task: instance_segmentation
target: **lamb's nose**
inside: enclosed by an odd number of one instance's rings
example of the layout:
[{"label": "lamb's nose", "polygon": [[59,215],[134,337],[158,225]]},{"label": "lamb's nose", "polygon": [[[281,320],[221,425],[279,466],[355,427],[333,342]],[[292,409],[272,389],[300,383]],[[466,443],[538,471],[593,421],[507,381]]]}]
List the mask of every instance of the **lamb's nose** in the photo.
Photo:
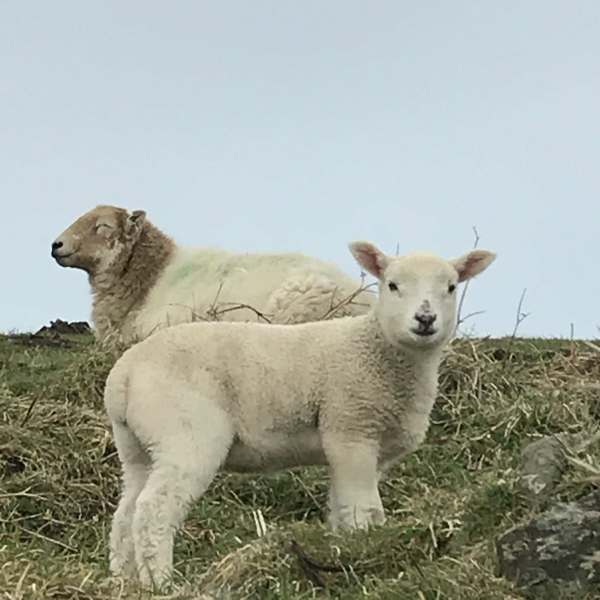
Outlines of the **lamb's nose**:
[{"label": "lamb's nose", "polygon": [[413,316],[418,322],[426,328],[429,328],[435,321],[438,315],[430,313],[417,313]]}]

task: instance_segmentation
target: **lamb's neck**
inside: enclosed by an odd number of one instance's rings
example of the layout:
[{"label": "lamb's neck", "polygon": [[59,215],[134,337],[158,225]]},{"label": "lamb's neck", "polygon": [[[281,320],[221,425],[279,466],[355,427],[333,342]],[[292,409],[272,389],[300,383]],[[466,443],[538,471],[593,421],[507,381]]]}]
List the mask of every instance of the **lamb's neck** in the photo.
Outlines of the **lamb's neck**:
[{"label": "lamb's neck", "polygon": [[417,372],[424,370],[437,370],[443,356],[443,347],[417,348],[401,345],[391,344],[384,334],[381,326],[373,311],[358,317],[349,317],[353,338],[361,348],[360,355],[374,359],[392,378],[396,374],[400,377],[404,377],[407,369]]},{"label": "lamb's neck", "polygon": [[176,251],[176,245],[171,239],[150,223],[146,222],[138,240],[134,246],[128,259],[114,272],[102,275],[90,275],[90,282],[94,298],[93,309],[93,315],[101,315],[103,321],[108,321],[103,325],[96,322],[96,326],[99,331],[105,327],[120,327],[128,316],[142,306],[148,294],[157,281]]}]

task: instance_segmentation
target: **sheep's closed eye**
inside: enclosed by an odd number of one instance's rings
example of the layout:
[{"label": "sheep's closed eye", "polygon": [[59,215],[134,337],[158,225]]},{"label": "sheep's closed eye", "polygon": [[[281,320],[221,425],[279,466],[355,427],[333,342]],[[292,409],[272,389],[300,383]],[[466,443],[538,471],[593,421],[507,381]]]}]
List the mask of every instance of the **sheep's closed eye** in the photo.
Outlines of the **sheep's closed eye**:
[{"label": "sheep's closed eye", "polygon": [[389,282],[388,285],[389,290],[393,292],[398,290],[398,285],[393,282]]},{"label": "sheep's closed eye", "polygon": [[96,231],[100,231],[103,227],[104,228],[107,230],[113,229],[112,228],[112,226],[108,224],[104,223],[100,223],[96,225]]},{"label": "sheep's closed eye", "polygon": [[455,291],[456,287],[456,285],[454,284],[450,284],[448,287],[448,293],[451,294]]}]

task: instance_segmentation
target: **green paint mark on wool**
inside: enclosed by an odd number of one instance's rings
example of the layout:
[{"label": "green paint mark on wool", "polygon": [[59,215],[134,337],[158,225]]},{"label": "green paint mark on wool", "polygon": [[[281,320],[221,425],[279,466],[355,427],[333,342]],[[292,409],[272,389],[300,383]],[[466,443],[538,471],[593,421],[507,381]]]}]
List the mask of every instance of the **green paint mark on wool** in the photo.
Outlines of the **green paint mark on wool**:
[{"label": "green paint mark on wool", "polygon": [[205,266],[201,263],[187,262],[174,271],[171,278],[171,283],[177,283],[198,273],[199,271],[206,270]]},{"label": "green paint mark on wool", "polygon": [[186,283],[190,283],[202,276],[208,279],[221,280],[228,276],[235,266],[231,259],[218,252],[201,251],[189,255],[177,265],[175,265],[169,276],[168,285]]}]

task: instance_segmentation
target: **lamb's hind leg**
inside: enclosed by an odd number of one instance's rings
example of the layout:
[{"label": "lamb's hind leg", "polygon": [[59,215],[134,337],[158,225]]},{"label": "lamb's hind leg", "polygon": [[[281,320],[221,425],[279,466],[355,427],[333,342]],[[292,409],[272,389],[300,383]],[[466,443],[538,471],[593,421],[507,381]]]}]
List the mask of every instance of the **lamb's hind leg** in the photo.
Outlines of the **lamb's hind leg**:
[{"label": "lamb's hind leg", "polygon": [[187,411],[179,417],[174,413],[161,423],[161,429],[152,450],[153,465],[146,485],[137,500],[133,524],[133,534],[135,546],[135,555],[140,581],[144,586],[162,588],[172,577],[172,560],[174,536],[186,516],[190,504],[204,493],[225,460],[233,440],[233,428],[229,416],[212,401],[196,399],[201,410]]},{"label": "lamb's hind leg", "polygon": [[124,424],[113,423],[113,435],[123,469],[123,485],[121,497],[118,507],[113,517],[110,538],[110,570],[114,576],[134,577],[136,573],[133,538],[131,530],[136,501],[147,480],[150,461],[148,456],[133,433]]}]

